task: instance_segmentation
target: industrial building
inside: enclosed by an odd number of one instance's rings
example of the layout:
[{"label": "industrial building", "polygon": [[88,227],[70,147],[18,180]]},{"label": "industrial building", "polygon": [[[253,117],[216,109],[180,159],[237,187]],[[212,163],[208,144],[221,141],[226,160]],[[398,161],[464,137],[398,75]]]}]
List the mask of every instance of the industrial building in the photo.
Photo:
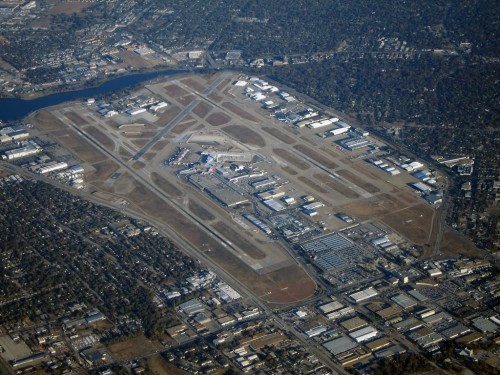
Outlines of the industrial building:
[{"label": "industrial building", "polygon": [[373,146],[373,143],[365,138],[359,137],[353,137],[339,141],[339,144],[350,151],[354,151],[365,147]]},{"label": "industrial building", "polygon": [[370,326],[359,329],[353,332],[349,333],[349,336],[359,343],[369,340],[377,336],[378,332],[374,327]]},{"label": "industrial building", "polygon": [[42,148],[38,144],[33,141],[22,142],[22,147],[21,147],[7,151],[5,151],[2,157],[5,160],[12,160],[29,156],[34,155],[42,151]]},{"label": "industrial building", "polygon": [[204,191],[222,204],[228,207],[233,207],[248,202],[249,199],[215,176],[210,174],[205,175],[195,174],[188,177],[189,182],[190,182],[201,190]]},{"label": "industrial building", "polygon": [[411,297],[408,296],[404,294],[398,294],[395,296],[391,297],[391,300],[395,302],[397,304],[402,308],[404,309],[408,309],[413,307],[417,305],[417,301]]},{"label": "industrial building", "polygon": [[348,337],[344,336],[325,343],[322,345],[334,356],[335,356],[353,349],[357,347],[357,343]]},{"label": "industrial building", "polygon": [[24,128],[18,125],[12,125],[14,126],[5,127],[1,129],[0,130],[0,144],[13,141],[24,139],[29,137],[29,133],[28,132],[24,130]]},{"label": "industrial building", "polygon": [[41,174],[45,174],[56,171],[61,170],[68,168],[68,164],[65,162],[54,162],[56,161],[49,163],[37,169],[37,173]]},{"label": "industrial building", "polygon": [[368,288],[352,294],[348,296],[356,303],[358,303],[369,299],[378,295],[378,293],[372,286]]}]

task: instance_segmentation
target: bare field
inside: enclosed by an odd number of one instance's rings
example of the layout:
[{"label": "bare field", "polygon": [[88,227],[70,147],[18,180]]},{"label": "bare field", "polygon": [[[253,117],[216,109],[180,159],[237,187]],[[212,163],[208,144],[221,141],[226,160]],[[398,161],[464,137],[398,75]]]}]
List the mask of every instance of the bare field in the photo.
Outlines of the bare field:
[{"label": "bare field", "polygon": [[136,170],[140,170],[143,169],[146,165],[146,164],[140,161],[137,161],[133,163],[132,168]]},{"label": "bare field", "polygon": [[132,358],[138,357],[147,354],[152,353],[162,348],[162,346],[157,342],[148,339],[143,335],[141,335],[122,342],[115,343],[109,346],[108,348],[114,358],[120,360],[126,360]]},{"label": "bare field", "polygon": [[114,151],[114,142],[106,135],[94,126],[90,126],[85,129],[85,132],[89,133],[91,136],[103,146],[110,151]]},{"label": "bare field", "polygon": [[180,369],[169,363],[159,354],[154,356],[147,358],[147,366],[149,370],[149,374],[154,375],[189,375],[190,373],[186,371]]},{"label": "bare field", "polygon": [[42,131],[52,131],[64,129],[68,127],[55,116],[47,110],[40,110],[34,115],[34,119],[36,123],[36,128]]},{"label": "bare field", "polygon": [[65,147],[72,151],[76,155],[81,159],[88,163],[93,164],[107,159],[107,157],[98,150],[91,144],[87,141],[73,132],[69,130],[63,135],[56,137],[57,141]]},{"label": "bare field", "polygon": [[371,217],[384,215],[394,211],[403,209],[406,205],[394,197],[387,194],[379,194],[370,198],[356,201],[343,206],[342,206],[340,210],[363,219],[366,219]]},{"label": "bare field", "polygon": [[101,162],[93,164],[93,166],[95,169],[94,176],[95,176],[94,180],[99,180],[103,181],[107,179],[114,173],[119,169],[119,165],[114,162],[115,161],[110,160],[106,160]]},{"label": "bare field", "polygon": [[[377,167],[369,165],[362,165],[354,163],[352,163],[351,166],[353,169],[359,172],[364,176],[368,176],[372,179],[375,180],[379,180],[383,179],[381,177],[382,173],[386,175],[386,172],[384,172]],[[376,170],[375,170],[370,167],[376,168]]]},{"label": "bare field", "polygon": [[282,166],[281,169],[287,173],[291,175],[296,175],[299,173],[296,171],[292,168],[288,166]]},{"label": "bare field", "polygon": [[321,173],[319,174],[315,174],[314,177],[335,191],[339,193],[345,197],[348,198],[352,199],[359,198],[359,195],[354,191],[349,188],[340,182],[325,174]]},{"label": "bare field", "polygon": [[484,257],[484,252],[477,248],[470,240],[466,238],[462,235],[448,228],[444,230],[440,251],[448,255],[455,256],[458,254],[468,257]]},{"label": "bare field", "polygon": [[123,161],[124,160],[129,160],[132,156],[132,154],[122,147],[120,145],[119,150],[119,154]]},{"label": "bare field", "polygon": [[196,105],[196,106],[192,111],[194,114],[203,119],[213,108],[211,105],[204,101],[201,101],[200,103]]},{"label": "bare field", "polygon": [[380,218],[382,221],[414,243],[421,244],[426,243],[431,229],[434,211],[429,207],[424,204],[418,204],[418,205],[387,214]]},{"label": "bare field", "polygon": [[69,112],[64,113],[65,118],[66,117],[78,126],[80,126],[88,124],[88,122],[87,120],[83,118],[78,114],[73,111],[69,111]]},{"label": "bare field", "polygon": [[299,176],[298,179],[309,187],[316,191],[316,192],[326,194],[330,192],[324,188],[308,178],[304,176]]},{"label": "bare field", "polygon": [[148,140],[146,139],[134,139],[130,141],[136,146],[136,147],[141,148],[147,144],[148,142]]},{"label": "bare field", "polygon": [[334,158],[340,158],[341,155],[340,155],[336,152],[328,148],[322,147],[321,146],[321,151],[323,151],[327,153]]},{"label": "bare field", "polygon": [[190,94],[177,98],[177,101],[183,105],[183,106],[187,106],[188,105],[196,99],[196,98],[193,94],[189,93]]},{"label": "bare field", "polygon": [[266,257],[265,253],[260,250],[254,245],[250,242],[245,239],[241,234],[237,232],[222,222],[219,221],[213,225],[212,225],[221,235],[233,243],[238,248],[245,252],[249,256],[254,259],[263,259]]},{"label": "bare field", "polygon": [[88,7],[90,4],[85,2],[69,1],[67,2],[61,2],[50,9],[47,14],[49,15],[66,14],[70,14],[77,13],[81,12],[84,8]]},{"label": "bare field", "polygon": [[205,85],[204,85],[197,80],[196,80],[192,78],[185,78],[187,79],[182,79],[181,82],[193,89],[199,92],[203,92],[205,88]]},{"label": "bare field", "polygon": [[177,100],[182,97],[183,97],[190,94],[182,88],[175,84],[170,84],[164,87],[164,88],[167,95]]},{"label": "bare field", "polygon": [[341,176],[358,186],[362,188],[366,191],[370,193],[377,193],[381,190],[372,184],[363,180],[363,179],[358,176],[347,170],[342,169],[335,172],[337,173]]},{"label": "bare field", "polygon": [[189,199],[188,206],[189,210],[195,215],[201,219],[201,220],[206,221],[214,220],[215,216],[209,211],[196,201],[192,199]]},{"label": "bare field", "polygon": [[230,117],[225,114],[221,112],[216,112],[209,115],[206,120],[210,125],[215,126],[219,126],[228,123],[231,119]]},{"label": "bare field", "polygon": [[295,139],[282,132],[275,128],[265,127],[263,127],[263,130],[270,134],[279,140],[289,145],[295,143]]},{"label": "bare field", "polygon": [[338,167],[338,165],[327,159],[327,158],[315,151],[306,146],[300,144],[298,145],[292,146],[297,150],[318,163],[329,169],[334,169]]},{"label": "bare field", "polygon": [[274,150],[273,148],[273,153],[274,153],[285,161],[291,163],[296,167],[301,170],[305,170],[310,168],[310,165],[304,161],[288,151],[284,149],[279,148],[275,148]]},{"label": "bare field", "polygon": [[169,143],[169,142],[164,140],[160,140],[151,147],[151,150],[154,151],[159,151],[165,148]]},{"label": "bare field", "polygon": [[174,127],[171,131],[172,133],[176,134],[180,134],[188,130],[189,128],[198,123],[196,120],[191,121],[185,122],[180,123]]},{"label": "bare field", "polygon": [[136,67],[150,67],[154,65],[153,63],[145,59],[133,51],[126,50],[124,51],[118,51],[117,56],[122,60],[125,65],[130,65]]},{"label": "bare field", "polygon": [[181,111],[180,107],[174,106],[169,106],[169,108],[162,114],[157,122],[160,126],[163,126],[167,124],[178,115]]},{"label": "bare field", "polygon": [[216,93],[214,92],[210,94],[209,93],[208,98],[218,103],[220,103],[221,102],[223,98],[219,95]]},{"label": "bare field", "polygon": [[151,174],[151,178],[155,185],[156,185],[163,191],[169,195],[175,197],[179,197],[183,195],[183,192],[177,188],[178,187],[168,181],[162,176],[155,172],[154,172],[152,173]]},{"label": "bare field", "polygon": [[223,128],[222,129],[224,132],[235,138],[240,142],[244,144],[249,145],[255,146],[261,148],[266,145],[265,140],[259,134],[252,130],[244,126],[240,125],[230,125]]},{"label": "bare field", "polygon": [[258,122],[258,119],[252,115],[241,108],[241,107],[234,104],[230,102],[224,102],[223,101],[222,106],[240,117],[249,121],[256,122]]},{"label": "bare field", "polygon": [[260,287],[266,289],[267,289],[266,296],[262,297],[261,298],[271,303],[278,304],[286,304],[302,300],[313,295],[316,289],[316,285],[312,279],[304,272],[300,266],[296,265],[293,265],[274,272],[269,273],[265,275],[266,282]]}]

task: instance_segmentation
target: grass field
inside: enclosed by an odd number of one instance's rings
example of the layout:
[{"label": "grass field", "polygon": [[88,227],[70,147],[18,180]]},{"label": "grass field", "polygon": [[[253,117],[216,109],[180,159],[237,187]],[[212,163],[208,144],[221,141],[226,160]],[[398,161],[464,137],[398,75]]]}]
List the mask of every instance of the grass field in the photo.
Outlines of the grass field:
[{"label": "grass field", "polygon": [[372,184],[364,180],[357,175],[348,170],[338,170],[336,173],[358,186],[370,193],[377,193],[381,190]]},{"label": "grass field", "polygon": [[101,131],[95,127],[94,126],[90,126],[85,129],[85,131],[89,134],[97,141],[109,151],[113,151],[114,149],[114,142],[106,135]]},{"label": "grass field", "polygon": [[250,242],[247,239],[224,223],[219,221],[212,226],[225,238],[235,245],[236,247],[240,249],[253,259],[264,259],[266,256],[264,252],[263,252]]},{"label": "grass field", "polygon": [[151,178],[155,185],[159,187],[159,188],[170,196],[175,197],[179,197],[183,195],[183,192],[179,189],[173,184],[163,177],[154,171],[152,174],[151,172]]},{"label": "grass field", "polygon": [[192,213],[201,219],[201,220],[206,221],[214,220],[215,216],[209,211],[202,206],[196,201],[192,199],[189,199],[188,206],[189,209],[191,213]]},{"label": "grass field", "polygon": [[108,348],[113,357],[118,360],[126,360],[132,358],[138,357],[147,354],[152,353],[162,348],[158,342],[152,341],[141,335],[130,339],[123,342],[119,342],[111,345]]},{"label": "grass field", "polygon": [[78,114],[73,111],[68,111],[70,112],[66,112],[64,115],[75,124],[78,126],[80,126],[88,124],[88,122],[87,120],[83,118]]},{"label": "grass field", "polygon": [[198,116],[199,117],[203,119],[213,108],[211,105],[206,102],[203,101],[196,105],[192,112]]},{"label": "grass field", "polygon": [[344,196],[344,197],[352,199],[359,198],[359,195],[355,192],[340,182],[327,175],[323,173],[319,173],[314,175],[314,177],[327,186],[333,190]]},{"label": "grass field", "polygon": [[240,117],[246,120],[254,122],[258,122],[258,119],[240,107],[232,103],[228,102],[224,102],[223,104],[222,102],[222,106]]}]

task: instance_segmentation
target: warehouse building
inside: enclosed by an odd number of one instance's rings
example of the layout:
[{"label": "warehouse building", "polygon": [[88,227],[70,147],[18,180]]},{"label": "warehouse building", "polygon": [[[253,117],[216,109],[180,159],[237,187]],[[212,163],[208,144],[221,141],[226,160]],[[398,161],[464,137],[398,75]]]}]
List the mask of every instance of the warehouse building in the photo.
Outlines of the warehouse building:
[{"label": "warehouse building", "polygon": [[352,294],[348,296],[356,303],[358,303],[369,299],[378,295],[378,293],[372,286],[368,288]]},{"label": "warehouse building", "polygon": [[12,160],[34,155],[42,151],[42,148],[38,144],[33,141],[27,141],[22,143],[22,147],[7,151],[5,151],[2,157],[5,160]]},{"label": "warehouse building", "polygon": [[24,128],[18,125],[12,125],[14,126],[5,127],[1,129],[0,130],[0,144],[13,141],[24,139],[30,136],[28,132],[24,130]]},{"label": "warehouse building", "polygon": [[370,326],[359,329],[353,332],[349,333],[349,336],[359,343],[369,340],[377,336],[378,332],[374,327]]},{"label": "warehouse building", "polygon": [[334,356],[335,356],[353,349],[357,347],[357,343],[348,337],[344,336],[325,343],[322,345]]}]

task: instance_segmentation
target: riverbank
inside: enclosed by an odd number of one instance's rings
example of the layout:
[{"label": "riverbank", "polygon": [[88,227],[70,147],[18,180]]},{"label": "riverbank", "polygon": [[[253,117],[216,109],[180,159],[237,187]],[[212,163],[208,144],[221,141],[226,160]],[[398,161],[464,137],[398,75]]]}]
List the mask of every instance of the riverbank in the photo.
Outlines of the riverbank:
[{"label": "riverbank", "polygon": [[[29,99],[10,97],[12,98],[0,98],[0,121],[13,121],[20,120],[36,110],[55,105],[68,101],[93,97],[113,92],[124,89],[162,77],[192,73],[190,70],[175,70],[170,69],[166,70],[123,75],[82,89],[57,92],[47,95],[35,96]],[[199,71],[201,74],[208,71],[204,69]]]}]

